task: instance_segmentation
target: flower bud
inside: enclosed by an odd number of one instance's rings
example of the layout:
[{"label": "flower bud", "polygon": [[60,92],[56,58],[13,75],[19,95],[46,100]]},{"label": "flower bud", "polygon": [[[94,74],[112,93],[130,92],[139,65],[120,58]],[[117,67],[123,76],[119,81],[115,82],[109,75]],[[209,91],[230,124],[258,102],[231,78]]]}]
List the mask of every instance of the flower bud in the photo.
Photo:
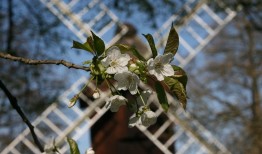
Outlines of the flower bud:
[{"label": "flower bud", "polygon": [[86,152],[85,154],[95,154],[95,151],[91,148],[89,148]]},{"label": "flower bud", "polygon": [[133,63],[129,65],[129,71],[133,72],[134,71],[139,67],[135,64]]},{"label": "flower bud", "polygon": [[94,99],[98,99],[100,96],[100,94],[98,90],[95,90],[93,94],[93,97]]}]

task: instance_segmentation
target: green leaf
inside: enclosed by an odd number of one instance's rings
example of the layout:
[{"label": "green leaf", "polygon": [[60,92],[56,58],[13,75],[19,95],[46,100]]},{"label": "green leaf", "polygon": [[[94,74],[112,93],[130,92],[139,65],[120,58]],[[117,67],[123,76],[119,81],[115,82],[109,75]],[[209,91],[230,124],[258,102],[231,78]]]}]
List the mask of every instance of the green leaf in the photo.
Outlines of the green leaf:
[{"label": "green leaf", "polygon": [[175,55],[178,49],[179,43],[179,37],[173,25],[174,24],[172,24],[169,34],[167,41],[167,42],[166,46],[164,50],[164,54],[171,53]]},{"label": "green leaf", "polygon": [[135,55],[139,60],[146,61],[146,60],[135,48],[131,48],[131,50],[134,56]]},{"label": "green leaf", "polygon": [[123,52],[127,52],[131,51],[133,55],[139,59],[139,60],[146,61],[146,59],[133,47],[131,47],[127,45],[119,44],[114,45],[117,46],[123,54]]},{"label": "green leaf", "polygon": [[156,48],[155,45],[154,40],[151,34],[147,34],[145,35],[144,33],[143,35],[147,40],[151,49],[153,57],[154,59],[156,57],[158,53]]},{"label": "green leaf", "polygon": [[85,65],[88,65],[92,63],[92,60],[86,60],[88,61],[85,61],[81,64]]},{"label": "green leaf", "polygon": [[159,102],[161,105],[164,111],[167,112],[169,108],[169,106],[167,98],[165,91],[165,90],[160,82],[156,82],[155,87],[157,95]]},{"label": "green leaf", "polygon": [[186,72],[180,67],[175,65],[172,65],[173,69],[175,72],[174,76],[172,77],[175,77],[178,81],[182,83],[185,89],[186,89],[186,87],[188,79]]},{"label": "green leaf", "polygon": [[168,86],[170,90],[176,97],[179,101],[181,106],[185,109],[186,109],[187,102],[187,98],[186,89],[182,82],[181,82],[177,79],[174,77],[165,77],[165,82]]},{"label": "green leaf", "polygon": [[91,31],[94,43],[94,48],[97,54],[97,56],[99,56],[103,54],[105,50],[105,45],[103,40],[96,35]]},{"label": "green leaf", "polygon": [[73,44],[72,48],[81,49],[87,51],[91,53],[93,53],[93,50],[88,42],[87,42],[83,44],[79,42],[73,40]]},{"label": "green leaf", "polygon": [[79,151],[77,143],[72,139],[71,138],[67,138],[68,144],[69,142],[70,150],[70,154],[80,154],[80,151]]}]

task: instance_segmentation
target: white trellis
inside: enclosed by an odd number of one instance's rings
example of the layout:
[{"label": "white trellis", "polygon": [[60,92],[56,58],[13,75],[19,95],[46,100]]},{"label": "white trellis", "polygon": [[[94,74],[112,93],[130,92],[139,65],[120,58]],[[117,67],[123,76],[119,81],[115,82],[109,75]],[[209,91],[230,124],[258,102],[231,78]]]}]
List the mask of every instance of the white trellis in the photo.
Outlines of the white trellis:
[{"label": "white trellis", "polygon": [[[88,100],[89,105],[84,111],[75,106],[71,109],[67,108],[68,102],[81,88],[86,83],[87,79],[83,77],[76,82],[72,87],[59,97],[59,101],[49,106],[33,123],[37,135],[44,144],[50,142],[50,137],[54,137],[61,153],[66,153],[69,147],[64,140],[66,136],[70,136],[77,141],[107,110],[104,106],[105,102],[105,98],[109,95],[109,91],[102,92],[100,98],[92,102]],[[232,20],[236,13],[228,9],[217,13],[213,11],[204,1],[196,0],[190,0],[184,6],[185,16],[174,15],[169,18],[158,31],[154,34],[154,38],[157,38],[156,43],[160,50],[166,42],[168,31],[172,23],[178,23],[177,28],[180,38],[180,46],[179,51],[175,57],[176,62],[183,67],[190,62],[193,57],[204,48],[211,39],[214,38],[225,25]],[[168,154],[172,152],[168,148],[176,142],[177,154],[188,153],[231,153],[200,124],[187,113],[177,106],[177,102],[170,96],[168,96],[169,101],[172,102],[173,112],[164,113],[160,107],[156,112],[158,115],[162,115],[166,117],[166,121],[154,132],[142,126],[137,127],[164,153]],[[123,26],[117,17],[101,1],[97,0],[84,1],[82,0],[40,0],[43,4],[65,24],[80,40],[84,41],[89,34],[90,30],[92,30],[103,38],[110,33],[112,37],[107,42],[107,46],[115,43],[122,35],[126,33],[127,28],[118,34],[114,36],[112,32],[116,26]],[[36,146],[34,145],[28,128],[23,132],[9,145],[0,153],[5,154],[10,153],[17,154],[24,153],[19,149],[23,149],[30,153],[40,153]],[[169,139],[165,141],[160,141],[159,139],[167,127],[176,124],[174,134],[170,135]],[[150,97],[152,104],[158,104],[155,94]],[[147,89],[147,85],[140,85],[141,88]],[[100,23],[104,19],[108,19],[107,23]],[[88,99],[83,95],[79,96],[84,100]],[[95,12],[94,16],[89,19],[89,15]],[[96,26],[100,24],[105,25],[101,27]]]}]

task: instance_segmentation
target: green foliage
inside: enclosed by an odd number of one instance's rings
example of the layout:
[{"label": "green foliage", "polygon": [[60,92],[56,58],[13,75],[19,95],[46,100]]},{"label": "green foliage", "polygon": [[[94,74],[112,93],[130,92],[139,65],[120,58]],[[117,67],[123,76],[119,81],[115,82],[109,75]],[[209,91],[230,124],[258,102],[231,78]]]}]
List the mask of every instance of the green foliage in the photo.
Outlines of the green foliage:
[{"label": "green foliage", "polygon": [[105,49],[105,45],[103,40],[96,35],[91,31],[92,35],[92,37],[90,36],[88,37],[86,42],[82,44],[82,43],[75,41],[73,41],[73,45],[72,48],[81,49],[89,52],[93,54],[94,53],[98,56],[102,55],[104,53]]},{"label": "green foliage", "polygon": [[167,112],[169,108],[169,106],[167,98],[165,91],[165,90],[162,85],[160,81],[159,83],[158,80],[155,85],[155,87],[157,95],[159,102],[161,105],[164,111]]},{"label": "green foliage", "polygon": [[168,38],[165,49],[164,50],[164,54],[171,53],[175,55],[178,49],[179,43],[179,37],[173,25],[172,26],[170,30]]},{"label": "green foliage", "polygon": [[175,71],[175,75],[170,77],[166,77],[164,81],[165,81],[166,85],[168,86],[170,90],[176,97],[179,101],[181,105],[184,109],[186,109],[187,101],[186,85],[187,83],[187,76],[184,70],[181,68],[177,66],[173,66],[173,68]]},{"label": "green foliage", "polygon": [[80,151],[79,151],[77,143],[72,139],[71,138],[67,138],[67,142],[69,143],[70,149],[70,154],[80,154]]},{"label": "green foliage", "polygon": [[96,52],[97,56],[99,56],[103,54],[105,50],[105,45],[103,40],[96,35],[91,31],[93,38],[93,42],[94,48]]},{"label": "green foliage", "polygon": [[147,34],[145,35],[144,33],[143,35],[147,40],[151,49],[153,57],[154,59],[156,57],[158,53],[156,48],[155,45],[154,40],[151,34]]},{"label": "green foliage", "polygon": [[139,60],[146,61],[146,60],[135,48],[131,48],[131,50],[134,56],[135,55]]},{"label": "green foliage", "polygon": [[82,44],[82,43],[75,41],[73,41],[73,45],[72,48],[81,49],[89,52],[93,54],[93,50],[88,41]]}]

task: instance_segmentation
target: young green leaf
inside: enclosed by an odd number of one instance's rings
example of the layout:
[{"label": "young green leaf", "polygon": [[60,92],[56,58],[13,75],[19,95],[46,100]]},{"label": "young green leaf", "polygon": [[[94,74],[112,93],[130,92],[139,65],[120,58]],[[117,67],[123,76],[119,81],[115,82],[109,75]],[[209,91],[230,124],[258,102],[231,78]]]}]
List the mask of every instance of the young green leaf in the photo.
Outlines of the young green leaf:
[{"label": "young green leaf", "polygon": [[135,48],[131,48],[131,50],[134,56],[135,55],[139,60],[146,61],[146,60]]},{"label": "young green leaf", "polygon": [[81,49],[87,51],[91,53],[93,53],[93,49],[91,47],[88,42],[87,42],[83,44],[79,42],[73,40],[73,44],[72,48]]},{"label": "young green leaf", "polygon": [[156,82],[155,87],[157,95],[159,102],[161,105],[164,111],[167,112],[169,108],[169,106],[167,98],[165,91],[165,90],[160,82]]},{"label": "young green leaf", "polygon": [[176,97],[179,101],[181,105],[184,109],[186,109],[187,101],[187,97],[186,90],[184,86],[179,80],[174,77],[166,77],[164,81],[165,81],[165,82],[168,86],[170,90]]},{"label": "young green leaf", "polygon": [[183,84],[184,88],[185,90],[186,88],[186,86],[188,78],[186,73],[181,67],[174,65],[172,65],[173,69],[175,72],[174,76],[177,80]]},{"label": "young green leaf", "polygon": [[67,138],[68,144],[69,142],[70,150],[70,154],[80,154],[80,151],[79,151],[77,143],[72,139],[71,138]]},{"label": "young green leaf", "polygon": [[167,41],[166,46],[164,50],[164,54],[171,53],[175,55],[178,49],[179,43],[179,37],[173,25],[174,24],[172,24],[169,34]]},{"label": "young green leaf", "polygon": [[140,60],[145,61],[147,60],[133,47],[127,46],[128,45],[118,44],[114,45],[117,46],[120,50],[122,53],[128,52],[132,52],[132,54]]},{"label": "young green leaf", "polygon": [[156,57],[158,53],[156,48],[155,45],[154,40],[151,34],[147,34],[145,35],[144,33],[143,35],[147,40],[151,49],[153,57],[154,59]]},{"label": "young green leaf", "polygon": [[103,54],[105,50],[105,45],[103,40],[96,35],[91,31],[93,39],[95,51],[96,51],[97,56],[99,56]]}]

